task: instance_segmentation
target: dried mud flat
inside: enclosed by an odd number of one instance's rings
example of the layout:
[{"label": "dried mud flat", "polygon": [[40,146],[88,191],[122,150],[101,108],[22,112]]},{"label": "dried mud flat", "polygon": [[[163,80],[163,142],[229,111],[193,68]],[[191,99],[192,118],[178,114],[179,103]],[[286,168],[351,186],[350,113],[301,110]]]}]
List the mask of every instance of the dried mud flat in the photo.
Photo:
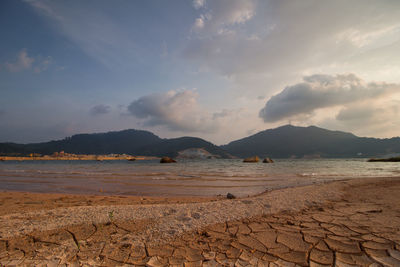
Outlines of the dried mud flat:
[{"label": "dried mud flat", "polygon": [[333,183],[277,190],[249,198],[229,200],[213,200],[190,203],[181,203],[177,200],[158,201],[154,199],[128,201],[111,198],[107,201],[93,200],[88,207],[88,197],[74,202],[72,197],[68,198],[72,204],[46,202],[45,208],[40,209],[37,201],[31,201],[36,208],[30,211],[28,202],[14,203],[13,209],[3,207],[9,203],[0,193],[0,199],[3,203],[0,219],[0,265],[13,266],[400,266],[400,178],[381,178],[333,182]]}]

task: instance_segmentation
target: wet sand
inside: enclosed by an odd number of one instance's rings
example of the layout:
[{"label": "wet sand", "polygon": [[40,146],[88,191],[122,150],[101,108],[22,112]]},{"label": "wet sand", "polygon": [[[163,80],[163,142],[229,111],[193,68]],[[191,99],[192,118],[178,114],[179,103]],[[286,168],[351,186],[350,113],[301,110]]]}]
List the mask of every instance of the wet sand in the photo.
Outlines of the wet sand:
[{"label": "wet sand", "polygon": [[379,178],[342,181],[316,185],[276,190],[248,198],[229,200],[219,198],[160,198],[113,196],[95,196],[2,192],[0,196],[0,264],[24,266],[76,266],[80,265],[95,266],[266,266],[400,266],[400,178]]}]

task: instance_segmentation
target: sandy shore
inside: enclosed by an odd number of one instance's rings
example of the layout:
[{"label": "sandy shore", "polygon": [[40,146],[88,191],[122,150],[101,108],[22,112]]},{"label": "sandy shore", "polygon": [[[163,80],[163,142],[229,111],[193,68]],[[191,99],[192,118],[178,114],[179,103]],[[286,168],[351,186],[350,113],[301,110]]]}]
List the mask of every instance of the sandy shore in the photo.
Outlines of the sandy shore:
[{"label": "sandy shore", "polygon": [[400,266],[400,178],[371,178],[276,190],[248,198],[230,200],[218,198],[168,198],[113,196],[95,196],[1,192],[0,197],[0,264],[24,266],[77,266],[81,265],[100,266],[248,266],[382,266]]}]

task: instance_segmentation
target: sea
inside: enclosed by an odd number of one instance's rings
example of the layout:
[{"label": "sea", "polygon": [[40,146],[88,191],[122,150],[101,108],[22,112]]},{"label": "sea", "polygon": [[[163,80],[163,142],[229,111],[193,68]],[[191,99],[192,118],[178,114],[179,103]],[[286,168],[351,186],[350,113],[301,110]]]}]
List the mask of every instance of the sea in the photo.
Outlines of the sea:
[{"label": "sea", "polygon": [[0,191],[15,191],[52,193],[111,195],[169,196],[223,196],[230,193],[240,197],[255,195],[266,191],[283,188],[322,183],[337,180],[384,177],[400,177],[400,164],[395,162],[369,162],[365,159],[275,159],[275,163],[245,163],[237,159],[181,160],[177,163],[169,164],[161,164],[156,160],[118,161],[0,161]]}]

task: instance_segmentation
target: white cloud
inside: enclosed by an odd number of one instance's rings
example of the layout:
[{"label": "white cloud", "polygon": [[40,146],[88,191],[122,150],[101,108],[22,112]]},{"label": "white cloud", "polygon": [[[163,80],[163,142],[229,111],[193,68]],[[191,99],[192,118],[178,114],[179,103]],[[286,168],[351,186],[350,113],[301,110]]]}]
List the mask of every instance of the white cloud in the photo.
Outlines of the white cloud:
[{"label": "white cloud", "polygon": [[33,68],[32,67],[32,65],[35,60],[33,57],[29,57],[27,53],[26,49],[22,49],[18,54],[17,59],[13,62],[12,63],[6,62],[5,65],[8,71],[13,72],[17,72],[29,69]]},{"label": "white cloud", "polygon": [[[319,109],[324,108],[338,106],[365,100],[376,100],[386,95],[397,93],[400,88],[400,84],[390,84],[382,82],[372,82],[368,83],[353,74],[339,75],[334,76],[330,75],[324,75],[318,74],[304,77],[304,82],[289,86],[279,93],[271,97],[267,102],[265,106],[260,112],[260,116],[266,122],[273,122],[299,115],[309,114]],[[338,118],[347,116],[343,114]]]},{"label": "white cloud", "polygon": [[194,26],[195,29],[200,29],[204,28],[204,22],[205,24],[204,19],[203,17],[199,17],[201,18],[197,18],[195,21]]},{"label": "white cloud", "polygon": [[[195,21],[193,26],[197,29],[203,29],[200,36],[207,36],[218,35],[227,31],[231,31],[231,27],[238,25],[243,24],[252,19],[255,14],[256,4],[254,0],[221,0],[217,1],[210,1],[206,7],[204,4],[200,6],[205,8],[203,13]],[[198,9],[196,4],[194,7]]]},{"label": "white cloud", "polygon": [[[184,58],[196,64],[201,71],[216,73],[229,78],[235,83],[236,87],[247,95],[248,89],[257,94],[272,95],[283,82],[293,82],[303,76],[305,72],[314,73],[321,72],[325,73],[354,72],[380,79],[377,74],[382,68],[389,69],[399,65],[399,57],[394,46],[383,60],[378,56],[385,52],[385,47],[399,41],[400,13],[400,1],[394,1],[361,1],[325,1],[305,0],[303,1],[215,1],[209,3],[204,13],[208,12],[212,14],[212,20],[206,22],[201,31],[197,31],[188,42],[183,53]],[[392,73],[391,78],[400,82],[398,75]],[[371,52],[378,50],[377,55],[371,56]]]},{"label": "white cloud", "polygon": [[195,9],[199,9],[205,6],[206,2],[205,0],[193,0],[193,5]]}]

